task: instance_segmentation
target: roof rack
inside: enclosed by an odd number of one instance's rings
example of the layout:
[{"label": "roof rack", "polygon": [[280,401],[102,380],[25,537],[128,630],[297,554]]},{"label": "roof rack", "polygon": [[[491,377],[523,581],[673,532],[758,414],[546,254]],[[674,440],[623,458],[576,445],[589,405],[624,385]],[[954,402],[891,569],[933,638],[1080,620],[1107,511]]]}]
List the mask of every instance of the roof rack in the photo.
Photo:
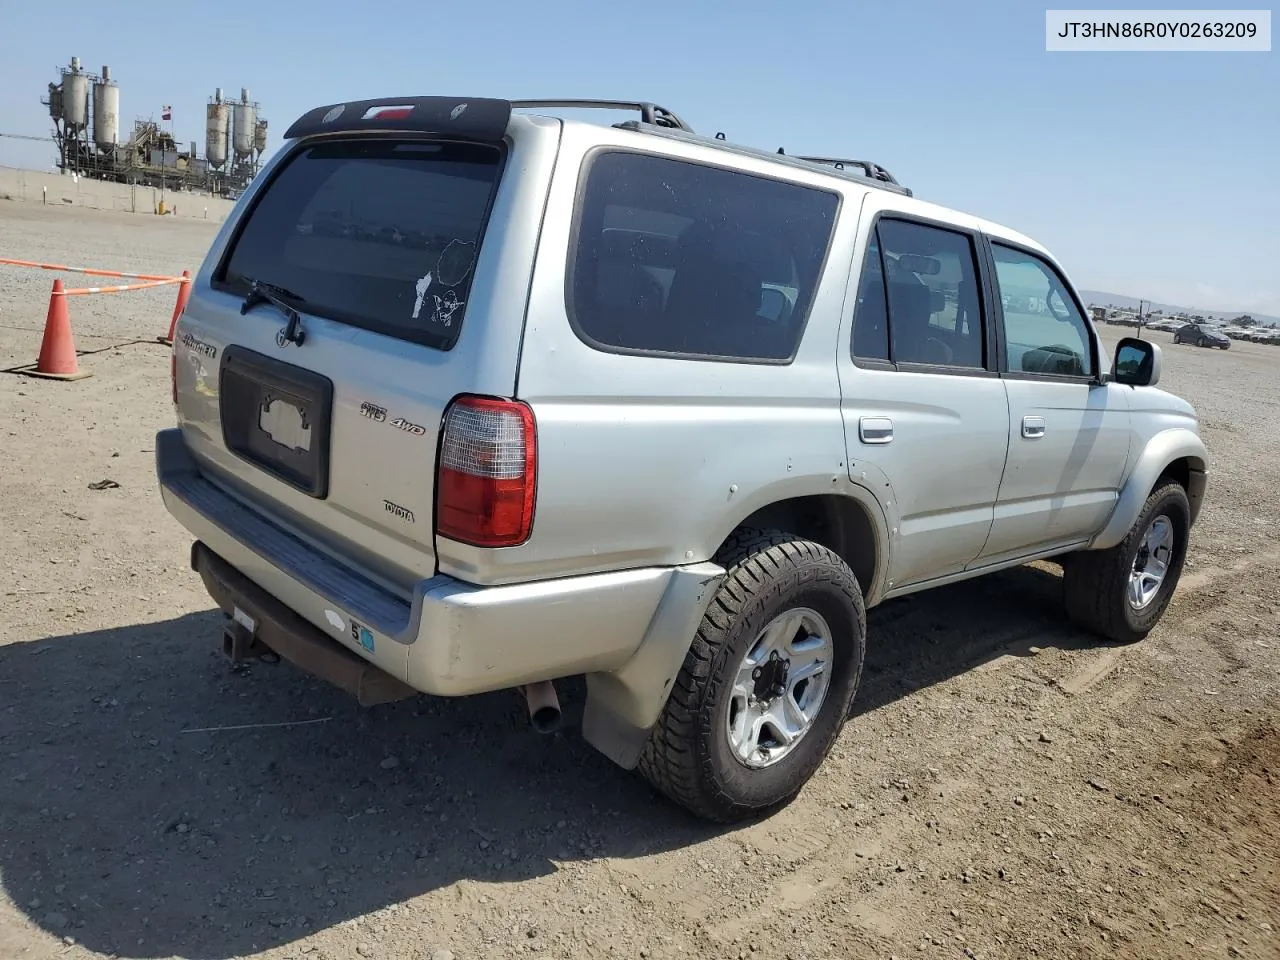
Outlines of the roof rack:
[{"label": "roof rack", "polygon": [[799,156],[795,159],[813,163],[832,166],[837,169],[843,170],[849,167],[861,167],[867,177],[884,182],[900,186],[902,186],[887,169],[871,161],[862,160],[805,156]]},{"label": "roof rack", "polygon": [[657,104],[650,102],[644,102],[580,99],[562,99],[560,100],[511,100],[510,104],[512,108],[556,108],[632,110],[640,112],[642,122],[656,126],[679,130],[692,133],[692,129],[673,112]]}]

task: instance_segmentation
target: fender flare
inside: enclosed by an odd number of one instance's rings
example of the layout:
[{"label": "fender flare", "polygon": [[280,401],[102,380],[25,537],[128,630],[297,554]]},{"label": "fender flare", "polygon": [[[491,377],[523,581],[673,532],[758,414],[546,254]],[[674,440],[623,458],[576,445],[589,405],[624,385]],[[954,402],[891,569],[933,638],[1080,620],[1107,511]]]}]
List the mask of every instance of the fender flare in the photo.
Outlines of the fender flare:
[{"label": "fender flare", "polygon": [[582,735],[586,741],[623,769],[634,769],[664,705],[693,640],[697,626],[727,573],[724,568],[710,561],[675,568],[664,595],[639,647],[626,664],[614,671],[587,674],[587,697],[582,723]]},{"label": "fender flare", "polygon": [[1192,523],[1196,521],[1203,499],[1206,477],[1208,455],[1203,440],[1193,431],[1182,427],[1160,431],[1148,441],[1123,487],[1108,522],[1101,532],[1090,542],[1088,549],[1105,549],[1115,546],[1123,539],[1136,521],[1148,496],[1162,473],[1175,461],[1186,459],[1190,461],[1190,473],[1187,494],[1190,502]]},{"label": "fender flare", "polygon": [[[653,728],[660,717],[703,616],[728,572],[710,559],[674,568],[663,597],[639,646],[626,663],[614,670],[587,674],[587,698],[582,721],[582,735],[586,741],[620,767],[634,769]],[[877,545],[877,567],[867,604],[873,605],[886,579],[890,549],[883,506],[869,489],[838,476],[832,490],[792,484],[772,490],[777,499],[836,493],[855,501],[869,514]],[[763,505],[777,501],[758,495],[725,519],[733,521],[725,536]]]}]

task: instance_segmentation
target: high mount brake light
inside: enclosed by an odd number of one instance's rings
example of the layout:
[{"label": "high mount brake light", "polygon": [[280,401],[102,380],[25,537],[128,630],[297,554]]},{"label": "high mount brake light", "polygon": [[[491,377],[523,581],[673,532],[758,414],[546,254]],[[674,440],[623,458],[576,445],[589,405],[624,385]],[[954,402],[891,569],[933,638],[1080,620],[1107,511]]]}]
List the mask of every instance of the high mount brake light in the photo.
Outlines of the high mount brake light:
[{"label": "high mount brake light", "polygon": [[439,459],[436,530],[440,536],[481,547],[504,547],[522,544],[531,534],[536,486],[536,427],[531,408],[517,401],[465,396],[455,399],[445,415]]}]

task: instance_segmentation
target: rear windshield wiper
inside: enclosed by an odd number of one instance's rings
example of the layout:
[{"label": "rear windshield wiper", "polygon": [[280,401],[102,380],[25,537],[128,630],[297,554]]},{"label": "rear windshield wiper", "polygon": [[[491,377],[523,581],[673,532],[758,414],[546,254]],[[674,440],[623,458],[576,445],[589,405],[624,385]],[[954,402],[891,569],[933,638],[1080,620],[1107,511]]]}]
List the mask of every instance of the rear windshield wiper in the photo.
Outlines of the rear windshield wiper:
[{"label": "rear windshield wiper", "polygon": [[241,305],[240,312],[243,316],[253,307],[259,304],[268,303],[276,307],[287,317],[289,323],[279,337],[285,342],[292,342],[299,346],[305,341],[305,331],[302,327],[300,314],[292,305],[284,300],[285,297],[303,304],[305,300],[284,287],[251,278],[245,277],[251,286]]}]

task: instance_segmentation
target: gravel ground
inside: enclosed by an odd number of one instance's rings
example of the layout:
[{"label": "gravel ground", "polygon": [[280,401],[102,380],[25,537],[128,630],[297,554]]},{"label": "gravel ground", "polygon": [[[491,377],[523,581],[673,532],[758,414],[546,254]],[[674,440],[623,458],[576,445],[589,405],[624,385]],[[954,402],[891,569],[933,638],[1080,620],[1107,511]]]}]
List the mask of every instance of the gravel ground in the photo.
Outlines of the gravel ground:
[{"label": "gravel ground", "polygon": [[[549,738],[533,734],[514,693],[454,701],[423,698],[368,710],[284,664],[231,669],[218,654],[218,620],[188,563],[189,536],[163,511],[153,477],[153,434],[170,423],[167,349],[153,341],[168,328],[173,290],[74,299],[71,315],[89,378],[71,384],[0,375],[0,957],[269,958],[693,957],[770,958],[1280,957],[1280,589],[1275,582],[1280,458],[1280,349],[1241,343],[1224,352],[1164,344],[1165,383],[1197,405],[1213,460],[1209,493],[1182,585],[1162,625],[1141,645],[1107,646],[1065,624],[1057,568],[1041,563],[884,605],[869,615],[869,665],[857,709],[830,759],[794,804],[766,821],[725,831],[694,822],[583,744],[574,726],[583,690],[568,685],[565,730]],[[148,272],[194,271],[217,224],[0,202],[0,255]],[[0,368],[32,362],[38,350],[52,275],[0,267]]]}]

